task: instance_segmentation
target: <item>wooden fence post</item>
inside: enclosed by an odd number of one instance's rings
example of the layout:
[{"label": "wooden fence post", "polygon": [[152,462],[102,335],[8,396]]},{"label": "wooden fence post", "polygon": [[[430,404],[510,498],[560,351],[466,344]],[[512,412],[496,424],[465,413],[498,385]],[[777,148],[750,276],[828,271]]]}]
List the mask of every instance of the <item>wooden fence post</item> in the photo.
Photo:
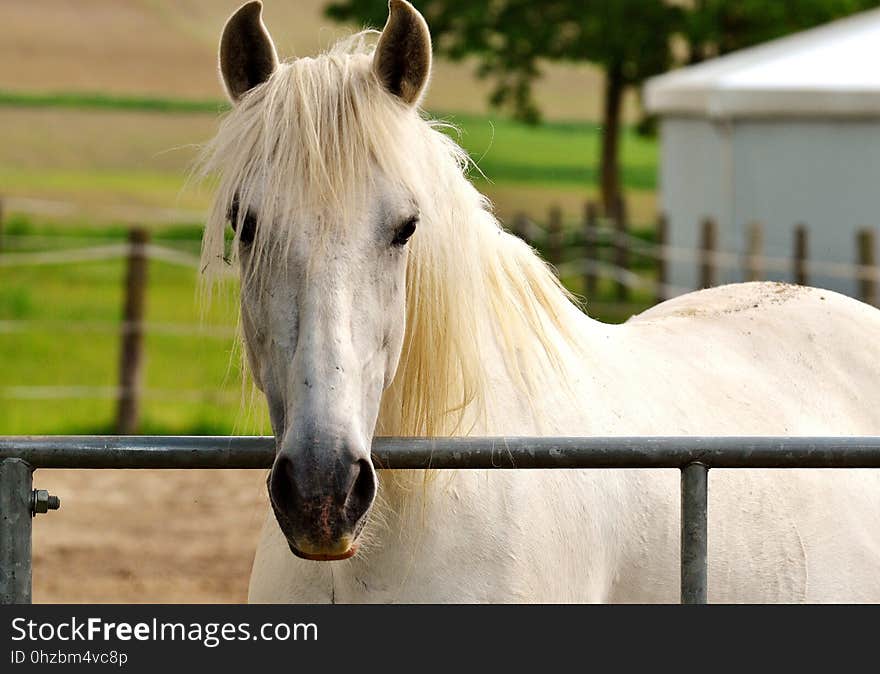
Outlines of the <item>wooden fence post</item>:
[{"label": "wooden fence post", "polygon": [[149,235],[146,229],[136,228],[129,231],[129,251],[127,262],[120,362],[120,371],[118,404],[116,425],[118,434],[126,435],[135,433],[139,424],[140,408],[140,391],[143,357],[143,325],[147,279],[147,258],[146,247],[149,241]]},{"label": "wooden fence post", "polygon": [[656,302],[659,303],[667,300],[665,287],[668,282],[667,257],[666,248],[668,244],[668,221],[665,213],[660,213],[657,218],[656,225],[656,245],[658,246],[659,252],[656,262],[657,268],[657,283]]},{"label": "wooden fence post", "polygon": [[[615,205],[614,212],[614,227],[616,236],[614,244],[615,256],[615,265],[621,269],[625,270],[629,270],[629,244],[627,239],[628,229],[628,216],[625,201],[622,195],[618,195]],[[628,301],[629,297],[629,287],[621,280],[616,281],[616,293],[618,301]]]},{"label": "wooden fence post", "polygon": [[795,284],[804,286],[808,284],[808,272],[807,268],[808,250],[808,232],[805,224],[800,223],[795,226],[794,235],[793,279]]},{"label": "wooden fence post", "polygon": [[512,231],[517,237],[526,242],[529,243],[528,230],[528,216],[523,212],[519,212],[515,214],[512,223]]},{"label": "wooden fence post", "polygon": [[594,268],[591,267],[599,260],[597,231],[598,219],[598,208],[595,202],[589,201],[585,204],[584,219],[584,242],[585,240],[584,255],[588,263],[584,278],[584,284],[585,294],[588,299],[592,299],[596,293],[597,285],[597,275]]},{"label": "wooden fence post", "polygon": [[[857,234],[857,248],[858,252],[857,263],[863,272],[859,277],[859,296],[862,301],[873,306],[878,306],[877,281],[878,268],[876,263],[875,250],[875,233],[873,229],[867,228],[860,230]],[[871,276],[865,275],[865,271],[873,275]]]},{"label": "wooden fence post", "polygon": [[711,216],[703,219],[701,226],[701,237],[699,263],[699,288],[707,288],[717,285],[716,262],[714,254],[717,247],[717,228],[715,220]]},{"label": "wooden fence post", "polygon": [[552,206],[549,212],[547,243],[547,252],[548,258],[551,264],[557,267],[561,264],[563,252],[563,225],[562,210],[557,206]]},{"label": "wooden fence post", "polygon": [[750,282],[762,280],[764,275],[762,265],[760,260],[763,252],[763,228],[761,222],[753,221],[747,226],[747,235],[745,265],[745,280]]}]

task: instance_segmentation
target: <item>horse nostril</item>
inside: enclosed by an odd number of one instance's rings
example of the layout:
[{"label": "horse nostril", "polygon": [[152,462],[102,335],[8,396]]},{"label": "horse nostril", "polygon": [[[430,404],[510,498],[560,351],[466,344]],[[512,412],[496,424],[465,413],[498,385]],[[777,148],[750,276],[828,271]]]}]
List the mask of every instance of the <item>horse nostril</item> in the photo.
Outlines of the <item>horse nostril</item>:
[{"label": "horse nostril", "polygon": [[374,470],[370,462],[365,459],[359,459],[355,465],[354,469],[357,473],[355,480],[346,500],[345,508],[353,517],[354,522],[364,515],[371,505],[376,493],[376,482]]},{"label": "horse nostril", "polygon": [[275,505],[287,513],[295,509],[299,500],[294,477],[294,466],[292,460],[284,454],[278,454],[270,476],[270,494]]}]

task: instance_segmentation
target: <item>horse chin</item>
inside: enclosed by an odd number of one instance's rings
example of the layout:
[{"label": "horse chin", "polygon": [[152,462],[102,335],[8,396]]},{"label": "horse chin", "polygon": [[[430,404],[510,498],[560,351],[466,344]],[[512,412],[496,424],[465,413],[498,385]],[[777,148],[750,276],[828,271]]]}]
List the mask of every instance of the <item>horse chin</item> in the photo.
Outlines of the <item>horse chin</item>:
[{"label": "horse chin", "polygon": [[357,553],[359,547],[359,543],[354,543],[346,550],[340,553],[306,553],[296,548],[293,544],[288,541],[288,547],[295,556],[304,560],[325,562],[330,561],[339,561],[351,558]]}]

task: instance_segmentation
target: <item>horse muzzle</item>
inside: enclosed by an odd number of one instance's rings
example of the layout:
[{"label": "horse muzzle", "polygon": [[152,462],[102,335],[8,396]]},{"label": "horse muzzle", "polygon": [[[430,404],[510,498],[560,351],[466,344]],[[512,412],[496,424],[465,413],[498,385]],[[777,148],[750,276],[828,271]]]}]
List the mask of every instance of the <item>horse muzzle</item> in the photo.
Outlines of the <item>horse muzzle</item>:
[{"label": "horse muzzle", "polygon": [[376,476],[371,462],[364,458],[355,458],[352,453],[346,451],[323,454],[312,452],[290,452],[283,450],[277,455],[268,480],[269,496],[276,518],[293,554],[300,558],[316,561],[333,561],[351,558],[357,551],[359,537],[376,494]]}]

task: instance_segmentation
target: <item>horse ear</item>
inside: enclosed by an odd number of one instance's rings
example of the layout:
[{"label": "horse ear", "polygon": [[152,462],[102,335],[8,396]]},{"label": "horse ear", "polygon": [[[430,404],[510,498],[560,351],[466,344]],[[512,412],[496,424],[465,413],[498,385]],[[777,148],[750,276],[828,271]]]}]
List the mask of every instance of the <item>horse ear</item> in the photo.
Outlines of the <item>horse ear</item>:
[{"label": "horse ear", "polygon": [[373,69],[380,82],[391,93],[399,97],[406,103],[414,106],[418,104],[426,89],[430,74],[431,64],[431,40],[427,23],[419,12],[406,0],[389,0],[389,17],[380,37],[373,60]]},{"label": "horse ear", "polygon": [[276,69],[278,64],[277,52],[271,37],[262,21],[262,2],[255,0],[240,7],[228,20],[224,28],[220,42],[219,63],[224,85],[228,95],[233,103],[238,102],[242,96],[256,86],[266,81]]}]

